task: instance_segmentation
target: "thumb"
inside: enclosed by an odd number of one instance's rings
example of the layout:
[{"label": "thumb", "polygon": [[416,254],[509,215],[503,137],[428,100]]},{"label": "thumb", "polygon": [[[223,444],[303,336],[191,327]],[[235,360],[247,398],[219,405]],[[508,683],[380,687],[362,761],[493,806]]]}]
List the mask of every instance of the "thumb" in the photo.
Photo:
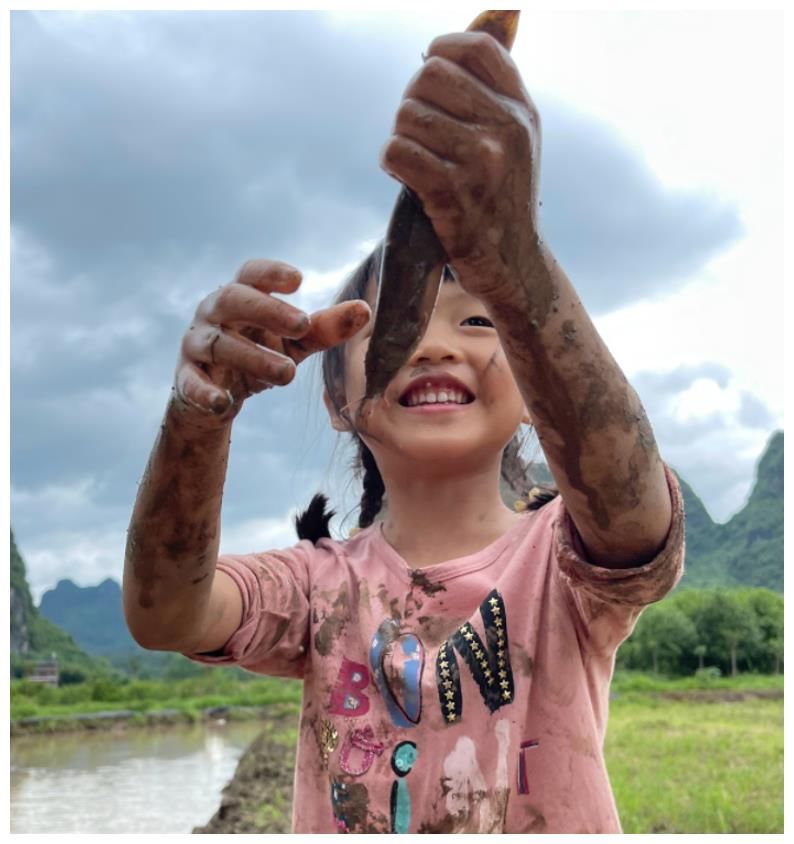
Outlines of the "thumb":
[{"label": "thumb", "polygon": [[369,322],[371,315],[370,307],[365,300],[351,300],[318,311],[311,315],[309,330],[299,339],[284,338],[283,343],[285,352],[298,364],[311,354],[323,351],[348,340]]}]

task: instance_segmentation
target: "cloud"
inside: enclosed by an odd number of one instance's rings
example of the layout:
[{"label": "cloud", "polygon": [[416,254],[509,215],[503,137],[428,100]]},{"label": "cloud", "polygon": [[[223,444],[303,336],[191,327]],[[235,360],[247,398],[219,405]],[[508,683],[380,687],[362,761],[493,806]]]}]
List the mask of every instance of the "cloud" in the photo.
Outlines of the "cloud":
[{"label": "cloud", "polygon": [[667,372],[639,372],[632,377],[632,384],[639,394],[651,422],[662,456],[694,489],[716,521],[725,522],[744,505],[754,483],[754,469],[765,447],[776,418],[760,398],[734,384],[729,372],[719,363],[707,361],[697,365],[681,366]]},{"label": "cloud", "polygon": [[701,192],[666,189],[654,176],[638,152],[619,139],[610,128],[591,117],[578,114],[556,103],[538,103],[543,121],[542,225],[547,239],[563,267],[567,270],[589,311],[598,315],[640,299],[666,296],[688,283],[709,259],[735,241],[743,231],[737,209]]}]

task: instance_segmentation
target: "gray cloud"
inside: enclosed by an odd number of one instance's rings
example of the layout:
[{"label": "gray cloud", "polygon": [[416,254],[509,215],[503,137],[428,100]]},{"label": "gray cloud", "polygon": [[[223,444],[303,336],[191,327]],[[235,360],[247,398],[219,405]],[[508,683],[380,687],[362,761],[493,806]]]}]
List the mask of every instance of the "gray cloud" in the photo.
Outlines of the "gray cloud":
[{"label": "gray cloud", "polygon": [[[701,364],[682,366],[668,372],[639,372],[632,379],[632,384],[640,397],[652,424],[663,458],[690,483],[716,521],[725,522],[743,506],[752,486],[754,470],[775,424],[775,416],[757,396],[733,387],[729,372],[719,363],[707,361]],[[711,379],[724,390],[736,390],[739,399],[738,412],[731,414],[718,410],[683,419],[673,410],[674,400],[699,379]]]},{"label": "gray cloud", "polygon": [[[137,482],[162,415],[181,334],[201,297],[230,279],[243,260],[255,256],[279,258],[319,272],[332,271],[355,258],[360,242],[380,236],[398,189],[376,164],[402,91],[420,62],[421,45],[389,32],[370,37],[330,25],[326,15],[303,13],[16,14],[12,16],[11,94],[12,308],[12,519],[22,549],[53,550],[67,531],[114,531],[113,554],[119,553]],[[681,286],[713,254],[738,235],[737,213],[695,193],[667,191],[614,132],[559,102],[539,102],[544,123],[543,229],[589,308],[596,313]],[[304,367],[289,390],[273,390],[249,405],[236,425],[224,510],[230,524],[258,517],[281,518],[322,486],[346,490],[348,455],[334,451],[335,435],[327,425],[316,369]],[[764,410],[748,396],[741,412],[747,424],[760,424]],[[317,291],[302,290],[297,305],[318,307]],[[729,375],[714,363],[711,377],[723,384]],[[339,512],[356,502],[354,490],[347,491]],[[107,558],[107,573],[119,575],[118,563]],[[675,389],[647,381],[648,389]]]},{"label": "gray cloud", "polygon": [[567,270],[591,313],[600,314],[637,300],[670,294],[742,233],[737,210],[698,192],[670,191],[658,183],[637,152],[618,140],[609,128],[592,119],[551,103],[546,107],[540,102],[544,131],[542,199],[542,223],[551,246]]}]

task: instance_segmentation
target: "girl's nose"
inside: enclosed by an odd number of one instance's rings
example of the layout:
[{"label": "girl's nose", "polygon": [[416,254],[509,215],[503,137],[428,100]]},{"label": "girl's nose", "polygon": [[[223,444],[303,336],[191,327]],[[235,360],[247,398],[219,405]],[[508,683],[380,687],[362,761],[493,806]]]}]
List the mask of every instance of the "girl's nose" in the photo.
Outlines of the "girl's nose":
[{"label": "girl's nose", "polygon": [[408,361],[408,365],[412,366],[422,362],[438,360],[460,360],[461,354],[459,343],[455,341],[448,330],[432,322]]}]

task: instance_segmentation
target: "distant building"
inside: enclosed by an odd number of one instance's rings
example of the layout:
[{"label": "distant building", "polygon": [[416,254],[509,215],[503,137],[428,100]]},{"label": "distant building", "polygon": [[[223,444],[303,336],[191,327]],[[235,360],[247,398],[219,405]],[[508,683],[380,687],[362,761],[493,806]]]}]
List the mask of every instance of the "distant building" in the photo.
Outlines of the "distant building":
[{"label": "distant building", "polygon": [[53,654],[53,659],[37,663],[30,674],[26,678],[28,681],[44,683],[54,687],[59,686],[59,672],[57,659]]}]

